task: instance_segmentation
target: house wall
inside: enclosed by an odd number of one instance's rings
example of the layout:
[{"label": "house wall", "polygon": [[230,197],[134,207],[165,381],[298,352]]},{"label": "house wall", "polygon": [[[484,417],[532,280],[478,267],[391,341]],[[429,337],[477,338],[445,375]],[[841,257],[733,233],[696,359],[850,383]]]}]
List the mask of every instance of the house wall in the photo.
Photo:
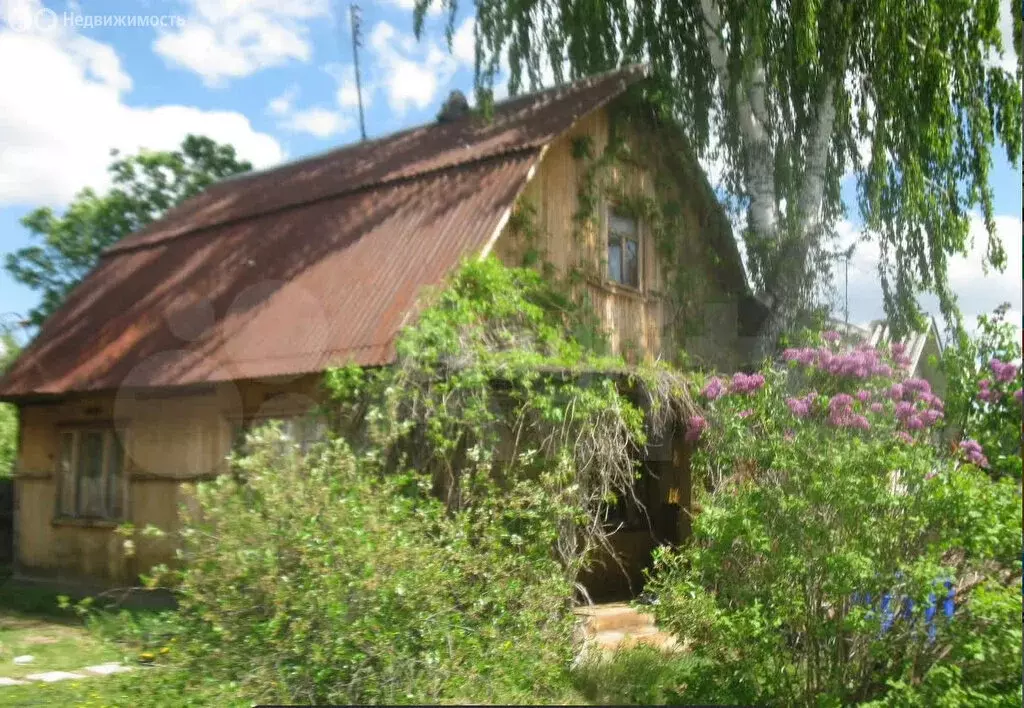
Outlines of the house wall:
[{"label": "house wall", "polygon": [[[608,145],[611,116],[606,108],[582,118],[570,131],[549,145],[536,172],[518,202],[533,212],[533,234],[525,237],[511,221],[495,243],[492,252],[508,266],[521,266],[528,255],[539,254],[539,262],[549,263],[563,276],[575,268],[587,274],[583,288],[600,317],[614,351],[630,360],[675,359],[681,348],[690,356],[723,370],[738,364],[736,284],[725,283],[715,258],[712,230],[729,229],[723,213],[694,172],[675,174],[671,188],[682,209],[682,229],[676,236],[679,265],[687,274],[687,298],[693,306],[686,317],[669,301],[667,271],[659,257],[650,225],[641,222],[640,289],[629,288],[607,280],[607,200],[600,199],[593,228],[579,228],[574,220],[580,206],[580,187],[589,167],[587,161],[574,156],[573,144],[580,138],[589,138],[594,159],[600,156]],[[640,135],[628,125],[621,130],[634,159],[616,161],[606,168],[609,183],[626,195],[656,198],[654,169],[647,165],[651,148],[657,149],[658,135]]]},{"label": "house wall", "polygon": [[22,404],[18,461],[15,472],[15,572],[22,576],[50,578],[61,581],[112,584],[130,584],[156,564],[173,562],[173,540],[135,536],[136,554],[130,558],[123,552],[124,537],[115,533],[117,522],[57,519],[57,505],[59,433],[63,427],[87,424],[113,425],[126,448],[124,471],[127,487],[126,521],[141,529],[150,524],[168,532],[177,529],[180,505],[189,503],[191,485],[225,470],[227,457],[240,424],[257,418],[301,414],[317,403],[319,376],[306,376],[287,381],[229,382],[187,392],[125,392],[76,397],[60,401]]}]

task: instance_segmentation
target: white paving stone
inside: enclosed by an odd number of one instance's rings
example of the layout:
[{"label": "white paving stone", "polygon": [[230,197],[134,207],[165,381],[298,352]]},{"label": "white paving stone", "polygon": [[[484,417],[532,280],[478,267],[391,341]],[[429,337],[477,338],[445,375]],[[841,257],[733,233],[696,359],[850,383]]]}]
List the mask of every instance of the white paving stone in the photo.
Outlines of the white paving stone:
[{"label": "white paving stone", "polygon": [[132,671],[131,667],[125,666],[116,662],[110,662],[104,664],[86,667],[82,670],[98,675],[108,675],[118,673]]},{"label": "white paving stone", "polygon": [[61,671],[52,671],[35,674],[32,674],[25,677],[27,680],[49,683],[72,679],[81,679],[86,677],[81,674]]},{"label": "white paving stone", "polygon": [[26,665],[32,663],[34,660],[34,656],[30,655],[24,655],[13,658],[13,663],[16,665]]},{"label": "white paving stone", "polygon": [[0,687],[24,685],[28,682],[24,681],[6,677],[0,677]]}]

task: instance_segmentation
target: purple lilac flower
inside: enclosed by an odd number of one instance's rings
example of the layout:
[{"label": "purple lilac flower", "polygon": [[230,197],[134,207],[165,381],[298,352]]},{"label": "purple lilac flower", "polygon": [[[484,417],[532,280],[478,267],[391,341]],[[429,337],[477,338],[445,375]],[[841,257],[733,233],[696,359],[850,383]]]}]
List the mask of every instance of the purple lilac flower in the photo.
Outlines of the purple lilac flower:
[{"label": "purple lilac flower", "polygon": [[753,409],[746,409],[738,413],[738,416],[740,419],[744,419],[753,415]]},{"label": "purple lilac flower", "polygon": [[1018,367],[1011,363],[1005,363],[995,358],[990,361],[990,367],[995,375],[998,382],[1005,383],[1012,381],[1016,378],[1018,371]]},{"label": "purple lilac flower", "polygon": [[852,425],[855,419],[852,412],[853,397],[847,394],[838,394],[829,400],[829,411],[828,420],[830,424],[839,427],[843,427]]},{"label": "purple lilac flower", "polygon": [[905,393],[903,385],[899,383],[894,383],[891,387],[889,391],[889,397],[894,401],[901,401]]},{"label": "purple lilac flower", "polygon": [[913,444],[914,441],[911,435],[905,431],[900,431],[895,435],[906,444]]},{"label": "purple lilac flower", "polygon": [[704,431],[707,427],[707,422],[705,418],[699,415],[694,415],[689,418],[685,439],[688,441],[693,442],[699,439]]},{"label": "purple lilac flower", "polygon": [[978,399],[985,402],[989,402],[995,399],[996,393],[990,389],[991,381],[984,379],[979,382],[979,391],[977,395]]},{"label": "purple lilac flower", "polygon": [[875,402],[870,405],[869,408],[871,412],[876,414],[880,414],[884,412],[884,407],[882,403]]},{"label": "purple lilac flower", "polygon": [[913,414],[914,410],[914,407],[912,403],[905,401],[901,401],[896,404],[895,411],[896,417],[901,420],[904,420]]},{"label": "purple lilac flower", "polygon": [[964,454],[968,461],[980,467],[985,468],[989,468],[989,463],[983,452],[979,443],[968,438],[960,443],[959,448]]},{"label": "purple lilac flower", "polygon": [[834,410],[851,406],[853,402],[853,398],[849,394],[841,393],[833,397],[829,402],[829,406],[830,410]]},{"label": "purple lilac flower", "polygon": [[903,382],[903,386],[906,391],[922,394],[931,394],[931,388],[928,381],[920,378],[909,378]]},{"label": "purple lilac flower", "polygon": [[794,398],[790,398],[786,399],[786,404],[792,414],[799,418],[803,418],[808,415],[810,408],[809,404],[804,399]]},{"label": "purple lilac flower", "polygon": [[1013,395],[1015,399],[1018,404],[1022,403],[1022,396],[1024,396],[1024,393],[1022,393],[1022,389],[1017,389],[1014,393]]},{"label": "purple lilac flower", "polygon": [[872,375],[887,377],[892,376],[892,368],[887,364],[879,362],[872,366],[871,371]]},{"label": "purple lilac flower", "polygon": [[891,352],[894,357],[898,357],[903,355],[906,353],[907,345],[903,342],[894,342],[891,346]]},{"label": "purple lilac flower", "polygon": [[822,338],[827,342],[831,343],[835,343],[839,341],[841,337],[839,333],[833,330],[830,330],[823,333]]},{"label": "purple lilac flower", "polygon": [[912,415],[906,419],[905,423],[906,427],[910,430],[922,430],[925,426],[924,421],[916,415]]},{"label": "purple lilac flower", "polygon": [[708,401],[713,401],[722,396],[725,391],[725,387],[723,386],[722,381],[717,377],[713,377],[704,388],[701,393]]},{"label": "purple lilac flower", "polygon": [[943,417],[942,413],[932,408],[921,413],[920,417],[925,426],[933,426],[939,419]]},{"label": "purple lilac flower", "polygon": [[801,353],[801,349],[790,348],[786,348],[783,352],[782,356],[784,361],[790,362],[799,360]]},{"label": "purple lilac flower", "polygon": [[857,428],[863,430],[868,430],[871,428],[871,424],[865,416],[861,415],[855,415],[850,422],[851,427]]},{"label": "purple lilac flower", "polygon": [[863,403],[867,402],[871,396],[871,392],[863,389],[858,391],[855,395],[858,400]]},{"label": "purple lilac flower", "polygon": [[751,394],[763,387],[765,380],[763,375],[759,374],[748,375],[738,371],[733,377],[732,381],[729,388],[730,393]]}]

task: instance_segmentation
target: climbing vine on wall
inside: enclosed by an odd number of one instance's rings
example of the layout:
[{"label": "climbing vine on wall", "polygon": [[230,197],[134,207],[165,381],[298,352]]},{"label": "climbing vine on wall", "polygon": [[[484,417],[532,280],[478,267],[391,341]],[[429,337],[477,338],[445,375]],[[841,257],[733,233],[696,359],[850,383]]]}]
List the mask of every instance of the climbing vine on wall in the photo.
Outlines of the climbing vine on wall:
[{"label": "climbing vine on wall", "polygon": [[528,268],[507,268],[494,259],[466,263],[432,299],[415,324],[399,336],[396,365],[371,372],[354,366],[329,371],[326,381],[334,396],[333,421],[365,459],[374,461],[381,474],[407,474],[410,494],[440,494],[454,513],[463,514],[472,524],[503,526],[510,548],[552,549],[573,580],[613,530],[604,523],[606,509],[619,498],[632,495],[637,461],[651,433],[659,434],[694,413],[686,378],[665,366],[628,367],[621,358],[602,356],[577,335],[591,327],[589,314],[572,299],[565,287]]},{"label": "climbing vine on wall", "polygon": [[[571,154],[584,168],[579,182],[573,236],[577,243],[583,243],[586,233],[599,231],[601,204],[613,203],[619,211],[636,219],[648,233],[664,278],[664,292],[651,293],[661,297],[670,314],[667,334],[680,349],[687,339],[700,336],[704,332],[702,308],[706,300],[707,267],[719,265],[719,255],[697,234],[688,232],[684,216],[684,195],[680,194],[680,180],[703,180],[703,175],[696,174],[686,159],[685,146],[660,144],[658,140],[665,134],[652,118],[642,97],[633,94],[609,109],[610,125],[607,146],[597,155],[590,136],[580,136],[573,141]],[[621,177],[622,171],[630,168],[650,171],[654,194],[629,189]],[[594,264],[582,258],[577,266],[582,272],[600,277],[601,273],[593,273]],[[679,359],[686,359],[685,353],[679,352]]]}]

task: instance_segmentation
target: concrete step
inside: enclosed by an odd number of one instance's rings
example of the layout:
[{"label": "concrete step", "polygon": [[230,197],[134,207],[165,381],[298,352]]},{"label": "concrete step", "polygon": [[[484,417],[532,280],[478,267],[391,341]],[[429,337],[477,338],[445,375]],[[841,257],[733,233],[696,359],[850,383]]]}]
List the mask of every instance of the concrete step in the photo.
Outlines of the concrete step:
[{"label": "concrete step", "polygon": [[596,649],[606,657],[618,650],[643,645],[651,646],[667,652],[684,651],[686,646],[680,643],[676,637],[657,628],[652,615],[622,603],[576,608],[576,613],[580,620],[580,625],[586,646]]},{"label": "concrete step", "polygon": [[593,634],[605,631],[614,631],[637,630],[654,627],[655,621],[651,614],[642,612],[624,603],[616,603],[612,604],[587,606],[579,608],[576,611],[588,633]]}]

